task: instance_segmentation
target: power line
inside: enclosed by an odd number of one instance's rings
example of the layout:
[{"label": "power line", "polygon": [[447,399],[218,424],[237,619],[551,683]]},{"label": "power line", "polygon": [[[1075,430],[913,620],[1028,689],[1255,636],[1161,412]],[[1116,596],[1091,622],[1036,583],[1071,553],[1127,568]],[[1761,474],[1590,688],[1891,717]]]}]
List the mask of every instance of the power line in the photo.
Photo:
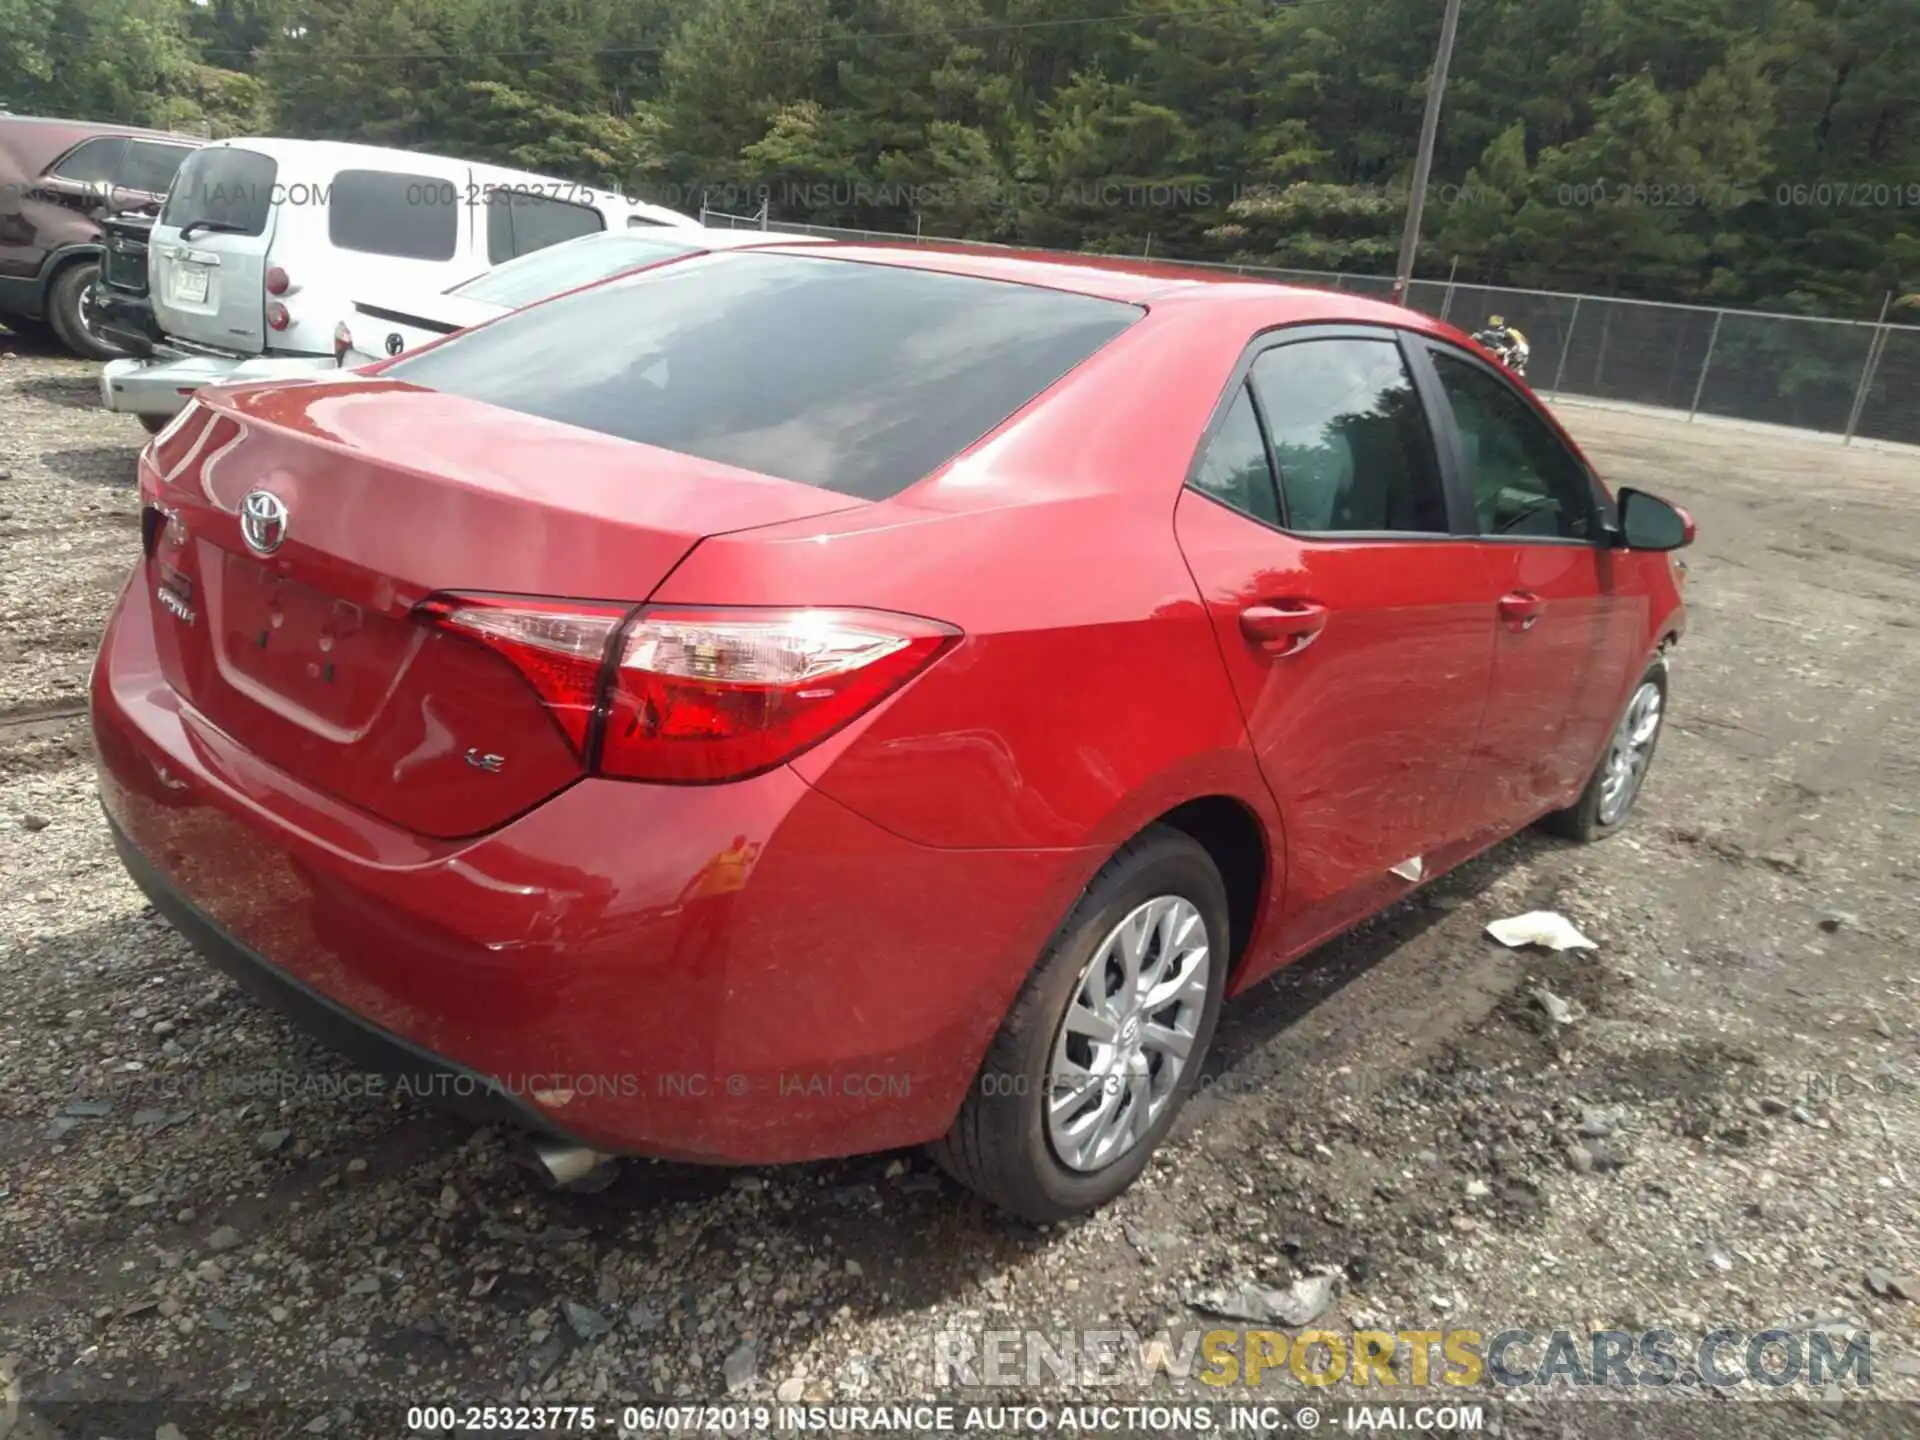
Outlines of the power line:
[{"label": "power line", "polygon": [[[977,25],[877,32],[822,31],[743,43],[746,49],[782,49],[822,43],[961,37],[1115,24],[1138,25],[1154,22],[1248,13],[1243,5],[1217,5],[1203,8],[1130,15],[1093,15],[1036,20],[985,23]],[[674,42],[598,48],[586,50],[543,48],[453,51],[322,52],[314,57],[337,61],[522,59],[550,57],[595,58],[663,54],[676,47]],[[1347,0],[1286,0],[1269,8],[1259,19],[1290,10],[1343,3]],[[249,58],[257,52],[224,47],[201,49],[200,55]]]}]

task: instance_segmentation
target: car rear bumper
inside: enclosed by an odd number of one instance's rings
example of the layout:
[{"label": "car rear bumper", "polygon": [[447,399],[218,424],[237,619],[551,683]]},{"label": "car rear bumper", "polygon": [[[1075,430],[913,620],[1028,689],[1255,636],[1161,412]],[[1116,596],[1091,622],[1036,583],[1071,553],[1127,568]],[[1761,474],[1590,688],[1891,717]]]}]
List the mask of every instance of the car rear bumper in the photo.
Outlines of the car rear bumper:
[{"label": "car rear bumper", "polygon": [[209,962],[232,978],[255,999],[280,1012],[330,1048],[390,1082],[396,1093],[430,1097],[481,1122],[506,1122],[564,1139],[574,1139],[553,1118],[485,1077],[384,1030],[304,984],[243,945],[167,881],[109,816],[109,830],[124,867],[158,912]]},{"label": "car rear bumper", "polygon": [[480,1104],[601,1150],[733,1163],[777,1163],[921,1143],[947,1130],[996,1028],[1050,932],[1099,861],[1088,851],[939,850],[902,840],[820,794],[786,766],[735,785],[669,788],[584,779],[508,825],[471,841],[434,841],[403,831],[304,786],[207,724],[164,683],[155,654],[155,614],[143,565],[111,617],[91,686],[101,797],[132,875],[204,956],[377,1070],[409,1077],[409,1095]]},{"label": "car rear bumper", "polygon": [[121,348],[129,356],[142,359],[151,358],[162,337],[154,321],[151,305],[144,293],[132,293],[99,280],[94,286],[91,297],[93,311],[92,326],[99,335]]},{"label": "car rear bumper", "polygon": [[233,384],[331,374],[339,368],[334,357],[282,356],[242,357],[180,352],[163,345],[155,347],[153,358],[112,360],[102,368],[100,379],[102,404],[111,411],[140,415],[172,416],[182,410],[194,391],[209,385]]}]

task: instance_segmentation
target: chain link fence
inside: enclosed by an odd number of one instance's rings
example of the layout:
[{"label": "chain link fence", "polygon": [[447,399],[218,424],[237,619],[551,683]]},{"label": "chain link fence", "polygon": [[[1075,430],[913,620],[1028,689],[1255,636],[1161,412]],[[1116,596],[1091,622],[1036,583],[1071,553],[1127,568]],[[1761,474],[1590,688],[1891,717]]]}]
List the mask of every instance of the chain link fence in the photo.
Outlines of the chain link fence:
[{"label": "chain link fence", "polygon": [[[1842,436],[1920,445],[1920,326],[1842,320],[1417,279],[1408,287],[1408,305],[1472,332],[1496,314],[1525,333],[1531,348],[1528,381],[1547,398],[1629,404],[1710,417],[1774,424]],[[1314,286],[1385,299],[1394,291],[1391,277],[1190,261],[1155,255],[1149,261],[1221,270],[1255,279]],[[878,243],[979,243],[926,235],[842,228],[771,220],[764,205],[757,215],[741,216],[702,208],[701,223]]]}]

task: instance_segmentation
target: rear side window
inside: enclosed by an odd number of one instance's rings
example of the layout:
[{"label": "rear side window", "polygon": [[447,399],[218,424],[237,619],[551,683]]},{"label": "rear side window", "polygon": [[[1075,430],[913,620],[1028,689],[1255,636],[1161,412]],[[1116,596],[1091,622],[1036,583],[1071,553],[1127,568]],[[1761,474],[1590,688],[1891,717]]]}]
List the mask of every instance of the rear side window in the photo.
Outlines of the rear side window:
[{"label": "rear side window", "polygon": [[238,148],[212,147],[193,151],[182,164],[171,187],[159,222],[170,227],[207,226],[230,233],[259,237],[265,231],[275,198],[278,165],[270,156]]},{"label": "rear side window", "polygon": [[60,178],[80,183],[114,182],[122,152],[127,142],[121,137],[100,137],[85,141],[61,157],[48,173]]},{"label": "rear side window", "polygon": [[691,258],[520,311],[386,368],[384,376],[599,432],[865,498],[886,498],[933,470],[991,430],[1137,320],[1142,312],[1132,305],[1024,285],[856,261],[740,252]]},{"label": "rear side window", "polygon": [[1386,338],[1315,340],[1286,345],[1263,354],[1252,367],[1251,380],[1271,435],[1289,529],[1298,532],[1449,532],[1442,482],[1424,411],[1397,344]]},{"label": "rear side window", "polygon": [[496,190],[488,199],[488,260],[494,264],[571,239],[602,231],[605,227],[600,213],[591,207],[558,200],[545,196],[510,190]]},{"label": "rear side window", "polygon": [[459,220],[463,212],[457,187],[438,177],[374,170],[341,170],[333,178],[328,206],[329,241],[338,248],[359,252],[430,261],[451,260],[457,248]]},{"label": "rear side window", "polygon": [[1241,384],[1228,411],[1209,442],[1193,482],[1197,489],[1237,510],[1272,525],[1280,523],[1275,487],[1266,443],[1246,384]]},{"label": "rear side window", "polygon": [[168,192],[185,159],[191,152],[190,147],[142,140],[131,140],[119,165],[117,184],[128,189],[152,195],[160,195]]}]

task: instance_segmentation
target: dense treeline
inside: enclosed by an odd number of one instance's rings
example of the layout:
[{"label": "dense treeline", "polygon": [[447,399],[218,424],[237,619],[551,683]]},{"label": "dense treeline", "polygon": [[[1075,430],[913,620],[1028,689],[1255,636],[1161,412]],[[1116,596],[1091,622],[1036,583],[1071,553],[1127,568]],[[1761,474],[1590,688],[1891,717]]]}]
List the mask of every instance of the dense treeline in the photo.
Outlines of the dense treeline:
[{"label": "dense treeline", "polygon": [[[394,0],[0,0],[0,103],[19,112],[68,113],[249,133],[350,137],[492,159],[626,188],[682,206],[753,210],[764,195],[777,218],[1373,273],[1391,269],[1442,0]],[[1888,288],[1920,288],[1920,0],[1466,0],[1419,268],[1472,280],[1846,314],[1874,313]]]}]

